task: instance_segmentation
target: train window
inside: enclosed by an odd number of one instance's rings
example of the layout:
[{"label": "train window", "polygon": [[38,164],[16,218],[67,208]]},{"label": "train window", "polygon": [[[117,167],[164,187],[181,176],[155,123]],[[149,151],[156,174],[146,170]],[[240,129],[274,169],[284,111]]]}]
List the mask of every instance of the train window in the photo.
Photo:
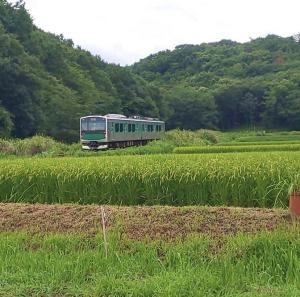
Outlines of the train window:
[{"label": "train window", "polygon": [[128,132],[131,132],[132,130],[132,125],[130,124],[128,124]]},{"label": "train window", "polygon": [[145,131],[145,127],[143,123],[142,125],[142,131],[144,132]]},{"label": "train window", "polygon": [[120,132],[123,132],[124,130],[124,124],[122,123],[120,123]]},{"label": "train window", "polygon": [[147,131],[149,132],[153,132],[154,130],[154,125],[147,125]]},{"label": "train window", "polygon": [[134,128],[136,128],[134,123],[133,125],[132,123],[132,132],[135,132],[136,129]]},{"label": "train window", "polygon": [[119,132],[120,128],[120,127],[119,123],[116,123],[115,126],[115,132]]}]

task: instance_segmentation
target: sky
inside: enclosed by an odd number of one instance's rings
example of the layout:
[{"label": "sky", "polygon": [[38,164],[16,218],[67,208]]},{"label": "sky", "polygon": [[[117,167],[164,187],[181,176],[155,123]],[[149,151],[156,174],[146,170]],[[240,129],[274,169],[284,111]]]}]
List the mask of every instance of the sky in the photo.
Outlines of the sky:
[{"label": "sky", "polygon": [[25,0],[26,7],[33,18],[35,24],[43,30],[58,34],[63,34],[65,38],[71,38],[75,44],[96,54],[100,55],[102,59],[108,62],[123,65],[129,65],[151,54],[168,49],[172,50],[176,45],[185,44],[199,44],[205,42],[213,42],[225,39],[229,39],[241,42],[245,42],[258,37],[263,37],[269,34],[274,34],[286,37],[300,32],[300,0],[294,0],[146,0],[33,0]]}]

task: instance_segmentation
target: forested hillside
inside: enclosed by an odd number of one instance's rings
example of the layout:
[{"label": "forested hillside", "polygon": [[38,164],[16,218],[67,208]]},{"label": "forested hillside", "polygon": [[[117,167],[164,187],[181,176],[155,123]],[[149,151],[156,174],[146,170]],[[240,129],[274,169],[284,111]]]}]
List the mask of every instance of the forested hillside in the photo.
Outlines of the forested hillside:
[{"label": "forested hillside", "polygon": [[172,51],[167,50],[150,56],[132,66],[133,71],[161,88],[169,106],[169,127],[179,126],[190,129],[205,127],[224,129],[229,129],[245,127],[257,127],[277,129],[300,129],[300,49],[299,36],[284,38],[274,35],[270,35],[265,38],[259,38],[243,44],[226,40],[215,43],[196,45],[179,45]]},{"label": "forested hillside", "polygon": [[122,113],[126,115],[139,115],[159,117],[167,121],[167,128],[178,128],[191,129],[208,128],[224,130],[245,127],[254,127],[278,129],[300,129],[300,47],[299,38],[283,38],[273,35],[242,44],[226,40],[215,43],[196,45],[179,45],[173,51],[169,50],[152,55],[129,67],[123,67],[105,62],[98,56],[93,56],[87,51],[73,45],[72,40],[42,31],[34,25],[22,2],[12,5],[5,0],[0,0],[0,137],[26,137],[39,133],[49,135],[57,139],[69,142],[78,140],[78,127],[79,117],[88,114]]},{"label": "forested hillside", "polygon": [[72,41],[59,36],[44,32],[34,25],[30,16],[21,2],[12,7],[6,0],[0,0],[0,136],[26,137],[38,133],[46,134],[65,141],[78,141],[79,117],[88,114],[123,113],[127,115],[138,114],[164,117],[162,99],[159,89],[146,82],[141,77],[122,67],[106,63],[99,57],[94,57],[88,52],[79,48],[75,48]]}]

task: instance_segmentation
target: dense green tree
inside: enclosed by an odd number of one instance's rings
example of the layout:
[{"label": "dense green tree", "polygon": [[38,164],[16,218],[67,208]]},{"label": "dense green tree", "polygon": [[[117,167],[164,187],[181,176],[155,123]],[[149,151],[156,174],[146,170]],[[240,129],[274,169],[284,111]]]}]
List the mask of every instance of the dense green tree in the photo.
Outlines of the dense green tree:
[{"label": "dense green tree", "polygon": [[9,137],[11,133],[13,126],[13,120],[12,122],[11,114],[6,110],[2,107],[0,107],[0,137]]},{"label": "dense green tree", "polygon": [[224,86],[220,89],[215,92],[215,99],[219,114],[219,126],[226,130],[231,129],[242,127],[251,127],[253,128],[256,124],[260,125],[262,121],[262,112],[264,109],[264,101],[265,87],[257,84],[242,84],[238,83],[231,86]]},{"label": "dense green tree", "polygon": [[213,96],[203,90],[196,90],[192,88],[184,87],[176,87],[169,95],[169,105],[171,109],[172,113],[168,121],[168,128],[174,128],[179,127],[185,129],[198,129],[199,127],[212,129],[216,128],[217,122],[217,113],[215,104]]},{"label": "dense green tree", "polygon": [[282,80],[272,87],[272,88],[266,97],[266,109],[264,117],[265,123],[267,127],[272,127],[290,129],[299,129],[300,125],[300,90],[299,85],[293,82],[286,80]]}]

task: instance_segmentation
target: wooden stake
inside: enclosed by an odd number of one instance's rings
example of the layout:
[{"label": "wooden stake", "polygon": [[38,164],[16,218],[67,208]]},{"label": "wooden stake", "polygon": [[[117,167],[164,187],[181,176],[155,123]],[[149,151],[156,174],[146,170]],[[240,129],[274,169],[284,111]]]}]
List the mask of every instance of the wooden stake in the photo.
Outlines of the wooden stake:
[{"label": "wooden stake", "polygon": [[107,259],[108,253],[108,249],[106,234],[106,218],[105,211],[103,206],[101,206],[101,211],[102,225],[102,229],[104,245],[105,252],[105,256]]}]

